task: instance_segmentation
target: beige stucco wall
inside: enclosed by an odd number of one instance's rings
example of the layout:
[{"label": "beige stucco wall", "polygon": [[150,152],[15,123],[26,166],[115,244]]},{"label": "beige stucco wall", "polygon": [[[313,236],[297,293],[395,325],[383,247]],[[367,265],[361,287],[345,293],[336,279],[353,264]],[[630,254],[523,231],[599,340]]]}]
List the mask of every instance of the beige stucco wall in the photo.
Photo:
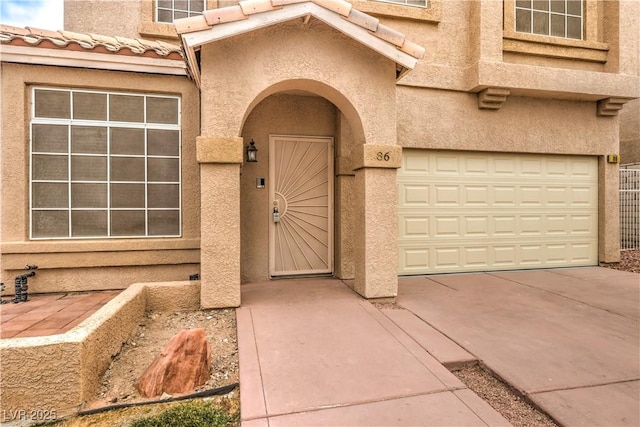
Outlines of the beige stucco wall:
[{"label": "beige stucco wall", "polygon": [[391,102],[384,102],[395,98],[395,65],[390,61],[326,25],[315,20],[306,25],[301,21],[295,20],[203,46],[202,51],[202,135],[240,135],[245,119],[256,105],[271,94],[288,90],[306,90],[326,98],[340,109],[354,128],[356,139],[370,143],[395,144],[395,126],[389,126],[388,118],[395,118],[395,105]]},{"label": "beige stucco wall", "polygon": [[640,163],[640,100],[634,100],[624,105],[620,113],[620,146],[621,164]]},{"label": "beige stucco wall", "polygon": [[[155,13],[156,0],[64,0],[64,29],[68,31],[91,33],[132,38],[143,38],[153,40],[162,40],[170,43],[179,44],[179,39],[173,24],[156,22]],[[224,0],[205,0],[206,9],[213,9],[224,5]]]},{"label": "beige stucco wall", "polygon": [[[395,64],[313,18],[307,25],[299,19],[202,46],[202,127],[184,122],[190,131],[183,135],[183,194],[184,238],[160,242],[93,242],[37,247],[25,241],[26,209],[26,151],[12,152],[2,172],[12,187],[2,192],[3,201],[20,202],[20,213],[2,208],[2,232],[11,236],[2,246],[3,280],[26,262],[56,264],[55,279],[59,286],[74,279],[76,266],[90,267],[88,278],[106,288],[116,286],[106,278],[113,264],[134,279],[137,272],[130,259],[139,259],[150,266],[168,258],[176,264],[144,269],[156,279],[178,279],[164,276],[170,272],[181,277],[197,268],[199,248],[203,246],[202,259],[216,260],[203,267],[204,280],[208,298],[232,305],[240,304],[236,283],[264,275],[266,258],[265,227],[254,226],[257,235],[248,238],[247,224],[261,224],[269,219],[259,215],[267,190],[255,190],[255,176],[246,171],[262,172],[266,162],[252,165],[205,163],[195,168],[193,152],[185,149],[197,135],[219,138],[255,138],[263,160],[269,152],[251,132],[266,133],[258,115],[265,102],[277,102],[271,95],[293,90],[306,90],[322,97],[314,101],[336,106],[332,133],[336,138],[336,273],[341,277],[361,276],[355,287],[362,286],[373,275],[381,277],[380,291],[390,282],[388,277],[361,263],[388,259],[390,251],[370,254],[372,246],[390,241],[387,218],[395,218],[395,196],[389,193],[381,200],[366,191],[373,185],[393,185],[392,170],[353,171],[352,149],[365,143],[431,149],[496,151],[591,155],[600,157],[600,261],[616,261],[618,228],[615,167],[602,161],[602,155],[621,153],[625,163],[638,156],[639,101],[629,102],[617,118],[596,115],[596,101],[610,97],[632,98],[640,96],[639,21],[640,1],[586,0],[586,40],[577,41],[512,33],[512,1],[430,1],[430,9],[412,8],[383,2],[352,0],[356,7],[379,17],[383,23],[405,33],[409,39],[427,48],[425,58],[395,86]],[[174,37],[170,26],[152,23],[152,1],[66,1],[65,18],[72,30],[140,37]],[[151,78],[115,73],[54,71],[53,82],[110,88],[125,85],[134,89],[184,91],[183,106],[197,115],[197,91],[183,78]],[[12,138],[25,142],[24,114],[28,94],[17,72],[3,87],[3,131],[6,123]],[[511,91],[500,110],[479,110],[477,93],[488,87],[502,87]],[[311,124],[279,117],[284,127],[326,125],[324,114]],[[35,289],[45,289],[43,272],[32,281]],[[378,235],[372,232],[375,222],[385,222],[385,231]],[[10,99],[25,100],[15,113]],[[208,9],[233,2],[207,2]],[[198,170],[207,187],[200,194]],[[370,229],[358,228],[363,219],[372,222]],[[200,242],[200,199],[204,240]],[[296,103],[288,101],[278,108],[290,109]],[[114,14],[110,8],[131,12]],[[135,247],[137,258],[129,256]],[[263,191],[255,200],[252,193]],[[209,153],[219,154],[211,145]],[[97,264],[102,257],[108,265]]]},{"label": "beige stucco wall", "polygon": [[64,29],[69,31],[101,34],[108,35],[118,35],[124,37],[139,38],[138,28],[141,16],[141,8],[142,2],[126,0],[92,0],[88,1],[80,0],[64,0]]},{"label": "beige stucco wall", "polygon": [[[27,263],[40,266],[36,276],[29,280],[29,292],[39,292],[124,288],[134,282],[184,280],[190,275],[198,272],[200,259],[199,174],[195,157],[195,139],[199,132],[199,106],[197,89],[187,78],[131,73],[2,63],[2,116],[2,144],[0,151],[2,166],[1,205],[2,214],[0,256],[3,281],[8,285]],[[172,94],[182,96],[182,237],[162,239],[95,239],[29,240],[29,154],[30,88],[35,85]]]},{"label": "beige stucco wall", "polygon": [[[262,116],[260,102],[280,103],[273,108],[296,113],[292,118],[272,118],[284,133],[317,132],[323,135],[334,135],[336,127],[334,105],[348,123],[352,144],[396,145],[395,82],[395,63],[313,18],[308,24],[295,20],[203,46],[201,54],[202,84],[202,137],[225,137],[244,136],[246,142],[253,137],[258,144],[259,158],[265,160],[267,149],[255,134],[268,135],[271,131]],[[254,238],[249,238],[248,220],[243,221],[243,238],[232,229],[216,234],[215,209],[223,209],[227,218],[240,218],[240,213],[233,200],[235,196],[233,186],[216,186],[214,171],[222,171],[225,166],[202,164],[201,171],[203,192],[217,204],[206,203],[203,195],[202,214],[203,234],[202,279],[203,306],[216,303],[208,296],[215,294],[217,299],[236,293],[240,283],[229,270],[220,278],[214,266],[221,263],[229,267],[237,257],[258,264],[242,266],[245,278],[264,278],[267,249],[266,228]],[[392,273],[373,277],[370,263],[365,264],[356,280],[373,295],[396,286],[395,245],[389,243],[395,237],[382,232],[376,240],[385,244],[374,244],[371,231],[357,229],[352,237],[354,252],[368,250],[359,258],[366,260],[394,259],[385,266]],[[395,185],[387,180],[391,187],[384,198],[370,198],[361,192],[352,192],[354,212],[367,212],[371,218],[395,217]],[[301,104],[280,101],[278,97],[270,99],[270,95],[289,91],[306,91],[321,97]],[[242,165],[243,185],[255,187],[255,178],[261,174],[246,173],[253,168],[265,168],[266,164],[259,161],[257,165]],[[269,216],[261,217],[251,204],[243,213],[263,224]],[[207,244],[217,250],[215,259],[205,256]],[[307,110],[311,107],[323,110],[314,116]],[[234,176],[227,172],[224,179],[235,180]],[[243,247],[242,255],[235,252],[239,246]],[[390,170],[388,175],[394,177],[395,170]]]},{"label": "beige stucco wall", "polygon": [[[245,123],[242,133],[246,142],[253,139],[258,150],[258,163],[243,163],[241,174],[241,272],[242,282],[260,281],[268,279],[269,227],[271,219],[269,201],[269,134],[304,136],[334,136],[336,113],[335,107],[322,97],[286,95],[280,94],[268,97],[254,108]],[[263,177],[267,181],[264,189],[255,188],[257,177]]]}]

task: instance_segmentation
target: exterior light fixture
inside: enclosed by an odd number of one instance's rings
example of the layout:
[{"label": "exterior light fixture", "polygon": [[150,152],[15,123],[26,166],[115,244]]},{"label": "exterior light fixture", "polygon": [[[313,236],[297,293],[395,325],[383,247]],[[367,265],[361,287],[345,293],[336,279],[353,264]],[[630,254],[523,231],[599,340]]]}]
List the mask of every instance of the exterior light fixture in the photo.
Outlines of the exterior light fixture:
[{"label": "exterior light fixture", "polygon": [[247,162],[257,162],[257,152],[259,150],[255,147],[255,143],[252,138],[248,146],[247,144],[246,152],[247,158]]}]

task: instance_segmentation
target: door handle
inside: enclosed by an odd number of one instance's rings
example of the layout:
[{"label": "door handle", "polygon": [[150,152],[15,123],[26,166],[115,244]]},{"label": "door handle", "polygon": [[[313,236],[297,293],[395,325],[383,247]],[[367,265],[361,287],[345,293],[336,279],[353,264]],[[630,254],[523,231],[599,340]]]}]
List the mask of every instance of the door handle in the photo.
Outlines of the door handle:
[{"label": "door handle", "polygon": [[274,207],[273,210],[273,222],[275,223],[279,223],[280,221],[280,214],[277,207]]}]

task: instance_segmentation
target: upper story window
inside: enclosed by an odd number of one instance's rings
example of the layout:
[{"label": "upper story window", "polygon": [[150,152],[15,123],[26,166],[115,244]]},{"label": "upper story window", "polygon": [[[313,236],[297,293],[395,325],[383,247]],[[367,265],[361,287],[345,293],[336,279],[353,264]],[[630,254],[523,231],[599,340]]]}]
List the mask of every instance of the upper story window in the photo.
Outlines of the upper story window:
[{"label": "upper story window", "polygon": [[202,14],[205,6],[205,0],[156,0],[156,21],[163,23],[172,23],[177,19],[185,18]]},{"label": "upper story window", "polygon": [[181,230],[180,98],[174,96],[37,87],[32,92],[30,175],[30,234],[32,239],[73,238],[149,237],[180,237]]},{"label": "upper story window", "polygon": [[515,30],[516,32],[583,40],[583,4],[582,0],[515,0]]},{"label": "upper story window", "polygon": [[427,0],[379,0],[381,1],[398,4],[411,6],[426,7],[427,5]]}]

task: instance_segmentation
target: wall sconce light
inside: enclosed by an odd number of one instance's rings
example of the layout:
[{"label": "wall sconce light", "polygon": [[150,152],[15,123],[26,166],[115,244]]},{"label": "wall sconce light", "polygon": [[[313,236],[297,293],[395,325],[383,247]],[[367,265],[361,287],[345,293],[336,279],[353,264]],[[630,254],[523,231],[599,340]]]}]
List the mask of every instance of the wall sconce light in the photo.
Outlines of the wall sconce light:
[{"label": "wall sconce light", "polygon": [[255,143],[252,138],[248,146],[247,144],[246,152],[247,158],[247,162],[257,162],[257,152],[259,150],[255,147]]}]

